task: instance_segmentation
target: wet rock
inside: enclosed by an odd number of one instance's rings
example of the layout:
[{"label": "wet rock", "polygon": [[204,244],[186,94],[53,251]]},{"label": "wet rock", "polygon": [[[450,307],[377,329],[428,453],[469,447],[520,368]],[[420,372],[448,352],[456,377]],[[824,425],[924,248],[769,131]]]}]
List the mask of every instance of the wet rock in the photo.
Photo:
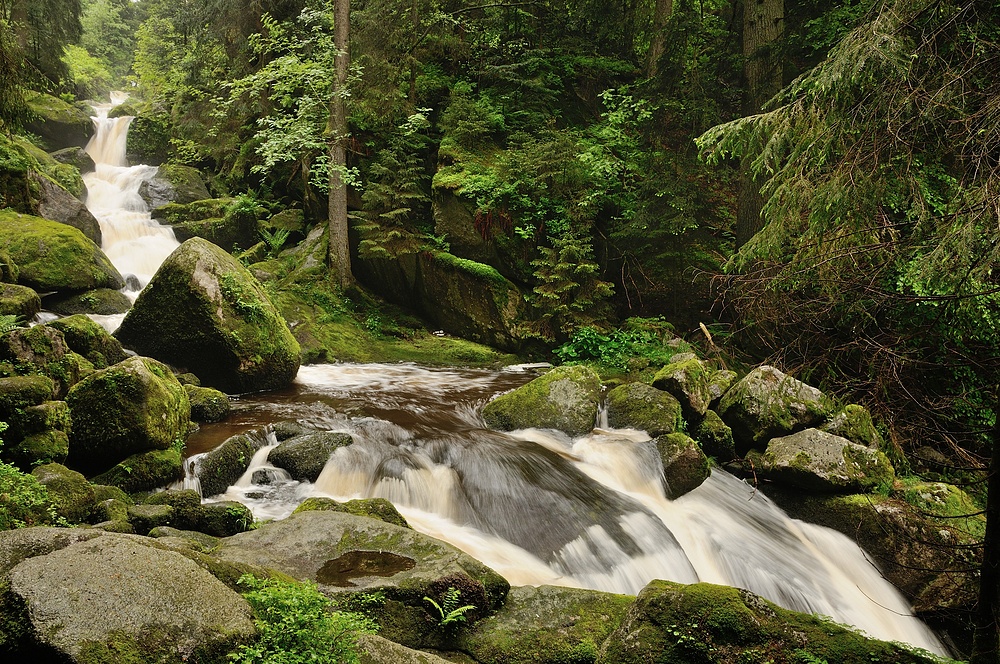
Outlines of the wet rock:
[{"label": "wet rock", "polygon": [[102,288],[90,290],[82,293],[58,293],[46,297],[44,301],[45,308],[55,313],[66,316],[78,314],[116,315],[127,312],[131,305],[131,301],[123,292],[114,289]]},{"label": "wet rock", "polygon": [[241,434],[230,438],[208,453],[199,461],[197,473],[200,480],[203,495],[207,497],[223,493],[227,488],[238,480],[247,469],[255,452],[266,444],[266,439],[259,435]]},{"label": "wet rock", "polygon": [[119,341],[112,336],[100,325],[84,314],[76,314],[47,323],[49,327],[58,330],[63,336],[70,349],[84,357],[92,363],[96,369],[103,369],[125,360],[127,356]]},{"label": "wet rock", "polygon": [[73,429],[70,441],[70,460],[73,465],[93,471],[101,471],[131,455],[154,450],[165,450],[185,438],[190,417],[190,405],[186,393],[169,368],[153,359],[136,356],[96,372],[74,386],[67,397],[73,420]]},{"label": "wet rock", "polygon": [[293,479],[315,482],[331,456],[337,449],[350,445],[354,442],[352,436],[346,433],[316,432],[295,437],[282,442],[269,453],[268,460],[272,465],[287,470]]},{"label": "wet rock", "polygon": [[675,499],[701,485],[710,475],[710,462],[696,442],[684,433],[676,433],[659,436],[655,441],[663,466],[667,498]]},{"label": "wet rock", "polygon": [[121,289],[125,281],[99,247],[76,228],[49,220],[5,210],[0,212],[0,243],[19,267],[18,283],[40,291],[80,291],[98,288]]},{"label": "wet rock", "polygon": [[94,132],[94,126],[88,112],[51,95],[37,92],[30,92],[24,96],[28,106],[36,117],[26,124],[25,129],[39,137],[46,150],[53,151],[69,147],[84,147]]},{"label": "wet rock", "polygon": [[191,419],[196,422],[209,423],[222,421],[228,416],[231,406],[228,396],[218,390],[188,384],[184,386],[191,404]]},{"label": "wet rock", "polygon": [[883,486],[891,486],[894,476],[893,468],[884,454],[879,451],[817,429],[807,429],[788,436],[774,438],[769,442],[765,454],[753,456],[758,475],[769,480],[812,491],[831,491],[844,493],[865,492]]},{"label": "wet rock", "polygon": [[381,635],[405,646],[418,648],[440,646],[444,637],[434,626],[424,596],[438,597],[449,585],[461,590],[464,604],[474,603],[481,617],[500,608],[510,584],[488,567],[449,545],[417,532],[372,519],[328,511],[308,511],[294,514],[286,519],[265,524],[255,530],[224,539],[215,554],[223,560],[271,568],[301,580],[315,581],[338,602],[349,603],[353,596],[380,593],[384,600],[378,608]]},{"label": "wet rock", "polygon": [[159,166],[155,175],[141,184],[138,193],[150,209],[158,208],[169,203],[184,204],[211,198],[199,171],[193,167],[176,164],[164,164]]},{"label": "wet rock", "polygon": [[37,185],[39,193],[38,204],[38,212],[40,217],[76,228],[99,247],[102,243],[102,234],[99,222],[79,198],[51,180],[41,175],[32,174],[32,181]]},{"label": "wet rock", "polygon": [[33,289],[11,283],[0,283],[0,315],[15,315],[26,321],[30,321],[41,309],[41,300],[39,296]]},{"label": "wet rock", "polygon": [[152,450],[133,454],[113,466],[108,470],[92,478],[94,482],[117,487],[129,493],[135,493],[154,490],[183,479],[183,460],[179,451],[174,448],[162,450]]},{"label": "wet rock", "polygon": [[721,463],[737,458],[735,445],[731,428],[725,424],[715,411],[710,410],[705,413],[695,432],[695,437],[705,454],[714,458]]},{"label": "wet rock", "polygon": [[507,431],[532,427],[558,429],[572,436],[582,435],[592,430],[596,419],[601,386],[600,378],[589,368],[582,366],[561,366],[519,388],[495,398],[483,408],[482,415],[491,428]]},{"label": "wet rock", "polygon": [[299,366],[299,347],[284,321],[258,282],[228,253],[204,240],[196,238],[187,241],[170,255],[138,298],[115,335],[126,347],[177,366],[195,368],[203,383],[231,394],[284,387],[294,379]]},{"label": "wet rock", "polygon": [[787,435],[796,431],[821,424],[831,414],[833,404],[822,392],[783,373],[773,367],[764,365],[755,369],[734,385],[723,395],[717,411],[725,423],[732,428],[738,454],[742,454],[752,448],[763,449],[771,438]]},{"label": "wet rock", "polygon": [[608,422],[612,428],[632,428],[645,431],[652,437],[675,432],[681,427],[681,405],[675,397],[668,393],[643,383],[631,383],[614,388],[607,394]]},{"label": "wet rock", "polygon": [[377,519],[395,525],[406,528],[410,527],[408,523],[391,502],[383,498],[361,499],[352,500],[342,503],[332,499],[323,497],[312,497],[305,500],[295,509],[294,513],[319,510],[334,511]]},{"label": "wet rock", "polygon": [[689,357],[680,361],[676,360],[665,366],[656,373],[653,380],[653,387],[669,393],[679,401],[687,418],[693,421],[700,419],[708,409],[712,398],[710,387],[710,380],[711,370],[707,367],[696,357]]},{"label": "wet rock", "polygon": [[250,607],[244,599],[191,560],[176,552],[162,549],[133,536],[104,533],[98,537],[24,560],[10,571],[2,600],[5,607],[15,607],[13,622],[4,622],[0,639],[14,658],[36,655],[39,647],[54,661],[90,662],[95,661],[223,661],[226,653],[255,634]]},{"label": "wet rock", "polygon": [[482,662],[504,662],[508,664],[561,664],[565,662],[593,662],[599,648],[609,634],[619,627],[634,597],[591,590],[546,586],[511,587],[505,605],[495,615],[480,621],[467,633],[460,637],[461,649]]}]

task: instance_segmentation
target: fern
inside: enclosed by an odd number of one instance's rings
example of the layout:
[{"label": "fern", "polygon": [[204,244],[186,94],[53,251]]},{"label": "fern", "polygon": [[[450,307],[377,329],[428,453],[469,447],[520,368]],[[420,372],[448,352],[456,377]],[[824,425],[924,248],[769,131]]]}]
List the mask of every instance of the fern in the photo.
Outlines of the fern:
[{"label": "fern", "polygon": [[459,606],[460,600],[460,591],[453,587],[449,587],[445,592],[441,604],[426,595],[423,599],[428,602],[435,608],[439,615],[438,626],[441,630],[455,627],[458,623],[462,623],[466,622],[466,618],[465,613],[476,608],[475,605],[467,605]]},{"label": "fern", "polygon": [[21,316],[14,314],[8,314],[4,315],[0,315],[0,336],[2,336],[12,331],[12,330],[24,327],[24,322]]}]

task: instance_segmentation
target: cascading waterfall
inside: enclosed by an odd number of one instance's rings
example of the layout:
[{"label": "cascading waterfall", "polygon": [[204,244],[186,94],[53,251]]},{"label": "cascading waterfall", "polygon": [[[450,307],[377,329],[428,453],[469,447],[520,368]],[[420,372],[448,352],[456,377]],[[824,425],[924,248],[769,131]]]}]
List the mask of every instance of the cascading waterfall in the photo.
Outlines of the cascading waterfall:
[{"label": "cascading waterfall", "polygon": [[114,93],[110,104],[95,105],[97,116],[93,118],[96,131],[85,149],[97,164],[95,171],[82,176],[88,190],[87,207],[100,223],[103,238],[102,249],[119,271],[126,277],[132,275],[125,293],[134,298],[152,277],[162,262],[178,245],[172,230],[153,221],[145,203],[138,193],[141,185],[156,173],[156,167],[144,165],[126,166],[126,140],[131,117],[108,118],[109,110],[124,101],[126,97],[120,93]]},{"label": "cascading waterfall", "polygon": [[945,649],[927,627],[913,616],[904,598],[881,575],[852,540],[831,530],[791,519],[761,493],[717,468],[701,487],[673,502],[665,498],[662,467],[655,445],[643,431],[598,429],[576,440],[552,431],[525,430],[506,434],[485,429],[477,409],[491,395],[528,380],[505,371],[431,370],[399,365],[318,365],[301,367],[294,394],[242,402],[242,408],[264,421],[293,418],[325,430],[349,432],[356,442],[333,453],[316,484],[276,480],[266,463],[266,452],[259,453],[245,476],[222,497],[247,503],[259,518],[282,518],[308,495],[325,495],[341,500],[366,497],[389,498],[416,529],[449,542],[499,571],[514,584],[555,584],[634,594],[654,578],[688,583],[703,581],[746,588],[790,609],[821,614],[858,627],[878,638],[905,642],[945,655]]}]

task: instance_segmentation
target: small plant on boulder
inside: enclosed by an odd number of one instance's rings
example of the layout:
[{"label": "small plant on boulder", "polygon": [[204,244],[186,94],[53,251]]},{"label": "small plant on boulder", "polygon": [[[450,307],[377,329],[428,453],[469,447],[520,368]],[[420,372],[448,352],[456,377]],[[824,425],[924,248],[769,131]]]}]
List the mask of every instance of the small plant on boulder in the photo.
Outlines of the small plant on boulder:
[{"label": "small plant on boulder", "polygon": [[476,609],[476,605],[460,605],[461,599],[461,592],[451,585],[444,593],[440,604],[432,598],[425,596],[423,600],[429,602],[438,613],[438,628],[445,631],[455,629],[461,623],[466,622],[465,612]]}]

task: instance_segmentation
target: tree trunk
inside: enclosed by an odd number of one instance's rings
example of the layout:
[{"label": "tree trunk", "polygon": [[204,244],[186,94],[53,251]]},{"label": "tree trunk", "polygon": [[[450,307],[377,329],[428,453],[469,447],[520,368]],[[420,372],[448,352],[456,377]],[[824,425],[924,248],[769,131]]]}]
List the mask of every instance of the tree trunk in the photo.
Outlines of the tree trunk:
[{"label": "tree trunk", "polygon": [[993,429],[992,450],[987,487],[986,526],[977,613],[973,639],[973,649],[969,664],[997,664],[1000,660],[1000,418]]},{"label": "tree trunk", "polygon": [[656,0],[655,5],[650,45],[647,57],[647,77],[652,78],[658,74],[658,63],[666,48],[666,36],[664,32],[667,23],[672,13],[673,0]]},{"label": "tree trunk", "polygon": [[[782,88],[782,66],[774,49],[781,36],[784,10],[784,0],[745,0],[743,10],[743,46],[745,89],[743,115],[757,114],[769,99]],[[750,174],[749,163],[744,163],[741,167],[737,216],[735,231],[737,247],[742,246],[763,227],[761,212],[764,202],[759,190],[765,181]]]},{"label": "tree trunk", "polygon": [[344,290],[353,284],[349,244],[348,227],[346,171],[348,131],[345,96],[350,60],[349,49],[349,30],[350,0],[334,0],[334,40],[338,53],[335,60],[336,85],[330,100],[330,116],[328,125],[330,169],[328,211],[328,263],[336,283]]}]

